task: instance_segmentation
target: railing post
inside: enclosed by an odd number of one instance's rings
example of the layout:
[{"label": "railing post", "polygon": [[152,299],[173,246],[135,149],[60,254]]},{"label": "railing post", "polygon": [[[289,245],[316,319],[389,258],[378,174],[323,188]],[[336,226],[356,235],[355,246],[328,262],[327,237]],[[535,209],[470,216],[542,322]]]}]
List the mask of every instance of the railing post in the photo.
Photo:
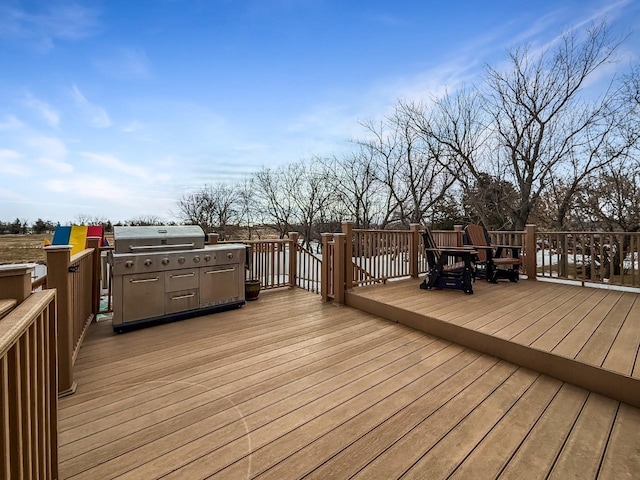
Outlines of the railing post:
[{"label": "railing post", "polygon": [[322,252],[321,275],[321,296],[323,301],[328,301],[329,287],[329,271],[330,273],[329,263],[331,260],[329,257],[329,243],[333,237],[333,233],[321,233],[322,243]]},{"label": "railing post", "polygon": [[208,241],[209,245],[214,245],[218,243],[219,237],[220,235],[216,233],[209,233],[208,236]]},{"label": "railing post", "polygon": [[334,269],[333,274],[334,302],[340,304],[344,304],[345,293],[346,267],[345,269],[346,257],[346,236],[344,233],[334,234]]},{"label": "railing post", "polygon": [[27,264],[20,264],[18,265],[6,265],[0,266],[0,299],[15,299],[18,305],[30,296],[32,290],[31,283],[31,271],[35,268]]},{"label": "railing post", "polygon": [[86,243],[87,248],[93,248],[92,259],[92,276],[91,285],[92,295],[91,312],[93,315],[93,322],[97,321],[97,315],[100,310],[101,276],[100,265],[101,257],[100,247],[101,237],[88,237]]},{"label": "railing post", "polygon": [[75,392],[76,384],[73,378],[73,353],[74,347],[72,310],[70,276],[69,271],[71,245],[59,245],[45,247],[47,266],[47,289],[56,289],[56,295],[58,330],[58,393],[60,397],[69,395]]},{"label": "railing post", "polygon": [[525,268],[528,280],[537,280],[537,244],[536,239],[537,233],[535,224],[527,224],[525,228],[525,243],[524,247],[525,257]]},{"label": "railing post", "polygon": [[411,234],[409,238],[409,272],[411,277],[414,278],[418,276],[419,272],[418,258],[419,252],[419,247],[420,223],[410,223],[410,230]]},{"label": "railing post", "polygon": [[299,236],[298,232],[289,232],[289,273],[289,287],[294,288],[297,286],[297,248]]},{"label": "railing post", "polygon": [[454,230],[457,234],[456,236],[456,240],[457,244],[454,246],[461,247],[462,247],[464,243],[463,240],[463,232],[464,226],[462,225],[454,225]]},{"label": "railing post", "polygon": [[354,277],[353,270],[353,230],[354,222],[342,222],[342,232],[346,237],[345,254],[346,258],[345,271],[346,285],[346,289],[349,290],[353,289],[353,281]]}]

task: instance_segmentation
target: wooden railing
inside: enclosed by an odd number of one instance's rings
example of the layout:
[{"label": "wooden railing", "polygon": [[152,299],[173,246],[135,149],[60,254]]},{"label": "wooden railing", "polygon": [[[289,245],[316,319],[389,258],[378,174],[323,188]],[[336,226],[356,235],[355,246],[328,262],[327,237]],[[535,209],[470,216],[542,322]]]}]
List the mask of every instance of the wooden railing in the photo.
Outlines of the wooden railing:
[{"label": "wooden railing", "polygon": [[[596,283],[636,288],[640,287],[640,232],[538,232],[535,225],[527,225],[525,231],[495,231],[489,232],[493,245],[519,246],[522,259],[521,272],[527,279],[548,278],[579,281],[584,285]],[[419,225],[412,225],[409,231],[382,231],[353,229],[351,222],[344,222],[343,227],[345,258],[334,252],[339,244],[337,234],[323,234],[323,257],[322,276],[330,276],[322,282],[322,299],[335,301],[344,295],[344,290],[398,278],[415,277],[427,271],[427,263]],[[463,226],[457,226],[453,231],[432,231],[436,243],[441,246],[461,246],[463,242]],[[339,279],[344,275],[344,283]]]},{"label": "wooden railing", "polygon": [[572,280],[578,281],[584,284],[589,283],[604,284],[640,288],[640,232],[552,232],[542,231],[537,233],[537,273],[538,277]]},{"label": "wooden railing", "polygon": [[[520,269],[520,274],[528,275],[527,270],[527,265],[531,263],[527,261],[527,257],[530,253],[534,256],[533,260],[535,261],[535,241],[530,245],[527,244],[527,231],[489,231],[492,246],[516,246],[521,247],[519,252],[523,260]],[[533,246],[533,250],[529,249]],[[529,268],[529,272],[531,272],[531,268]],[[531,278],[535,278],[534,274]]]},{"label": "wooden railing", "polygon": [[[335,286],[334,272],[337,261],[336,256],[336,242],[333,234],[329,233],[322,233],[322,259],[321,282],[321,291],[322,299],[325,301],[333,300],[335,297],[334,293],[335,291],[334,284]],[[344,237],[336,236],[339,243],[344,242]]]},{"label": "wooden railing", "polygon": [[71,257],[71,246],[66,245],[45,247],[47,258],[47,272],[46,289],[57,289],[57,311],[59,330],[58,342],[59,390],[60,397],[74,393],[76,386],[73,375],[73,367],[88,327],[95,317],[99,309],[100,295],[100,254],[98,238],[90,238],[86,241],[89,248]]},{"label": "wooden railing", "polygon": [[[347,257],[351,256],[353,262],[359,269],[354,269],[353,282],[354,286],[375,281],[385,282],[389,279],[410,276],[410,264],[409,260],[410,250],[410,244],[412,240],[412,232],[396,230],[382,231],[370,231],[354,229],[352,235],[351,252],[347,252]],[[363,278],[363,271],[367,274]]]},{"label": "wooden railing", "polygon": [[319,294],[321,289],[321,276],[322,260],[312,252],[306,249],[296,241],[295,244],[297,255],[297,267],[295,279],[296,281],[296,286],[311,292]]},{"label": "wooden railing", "polygon": [[54,290],[46,290],[31,295],[0,321],[0,478],[11,479],[33,478],[52,479],[58,478],[57,403],[57,348],[55,294]]},{"label": "wooden railing", "polygon": [[[457,226],[452,230],[432,230],[431,232],[435,242],[437,246],[444,247],[458,247],[463,245],[463,233],[462,226]],[[421,243],[422,247],[424,245]]]},{"label": "wooden railing", "polygon": [[248,258],[246,275],[247,279],[256,279],[261,281],[261,289],[269,289],[287,287],[298,287],[314,293],[320,293],[321,285],[321,270],[322,260],[312,252],[304,248],[299,242],[299,233],[290,231],[288,239],[280,239],[232,241],[218,242],[217,235],[209,234],[209,244],[224,243],[241,243],[248,246]]},{"label": "wooden railing", "polygon": [[383,283],[390,279],[417,276],[420,268],[424,266],[424,259],[419,258],[422,241],[418,224],[412,224],[410,230],[369,230],[353,229],[353,224],[349,222],[344,222],[342,232],[346,237],[346,288],[349,289],[357,286],[368,285],[374,283]]},{"label": "wooden railing", "polygon": [[269,240],[267,241],[249,241],[245,242],[249,247],[248,278],[255,279],[261,280],[261,289],[268,289],[289,286],[290,282],[289,278],[291,273],[289,267],[289,242],[286,240]]},{"label": "wooden railing", "polygon": [[108,261],[109,252],[113,252],[114,248],[113,246],[100,246],[100,281],[101,291],[106,289],[106,304],[103,309],[101,302],[99,305],[98,313],[101,314],[113,312],[112,294],[113,274],[111,270],[111,266]]}]

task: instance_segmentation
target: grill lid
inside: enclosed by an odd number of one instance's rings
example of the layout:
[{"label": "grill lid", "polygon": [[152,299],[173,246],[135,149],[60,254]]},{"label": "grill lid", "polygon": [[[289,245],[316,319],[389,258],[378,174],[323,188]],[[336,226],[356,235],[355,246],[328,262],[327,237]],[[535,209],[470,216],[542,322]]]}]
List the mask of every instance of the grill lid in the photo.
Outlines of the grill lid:
[{"label": "grill lid", "polygon": [[204,247],[204,232],[201,227],[194,225],[188,225],[186,226],[118,226],[114,227],[114,253],[118,254],[125,253],[141,253],[145,252],[200,249]]}]

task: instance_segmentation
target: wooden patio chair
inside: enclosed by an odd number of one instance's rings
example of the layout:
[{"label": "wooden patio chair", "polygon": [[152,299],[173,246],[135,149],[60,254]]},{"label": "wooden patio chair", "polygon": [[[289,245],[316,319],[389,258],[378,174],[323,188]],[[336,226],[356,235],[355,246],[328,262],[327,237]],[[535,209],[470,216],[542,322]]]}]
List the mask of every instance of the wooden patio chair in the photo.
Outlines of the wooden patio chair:
[{"label": "wooden patio chair", "polygon": [[465,247],[438,247],[430,230],[426,227],[423,237],[424,245],[428,263],[428,271],[427,276],[420,285],[421,289],[436,289],[449,288],[462,290],[468,294],[473,294],[472,283],[474,279],[474,270],[473,259],[477,252],[473,248]]},{"label": "wooden patio chair", "polygon": [[507,245],[492,245],[490,237],[486,229],[482,225],[469,224],[465,229],[463,238],[465,244],[470,246],[477,250],[476,263],[477,268],[476,275],[480,278],[485,278],[492,283],[496,283],[500,279],[507,279],[514,283],[519,281],[519,269],[522,262],[520,254],[521,246]]}]

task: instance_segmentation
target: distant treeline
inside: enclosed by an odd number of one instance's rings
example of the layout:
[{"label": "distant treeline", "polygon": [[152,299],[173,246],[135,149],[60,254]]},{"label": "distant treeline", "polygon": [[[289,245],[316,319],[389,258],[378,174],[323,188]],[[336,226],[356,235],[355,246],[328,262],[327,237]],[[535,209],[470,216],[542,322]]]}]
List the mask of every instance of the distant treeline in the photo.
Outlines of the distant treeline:
[{"label": "distant treeline", "polygon": [[[64,225],[101,225],[105,233],[112,233],[114,226],[138,226],[161,225],[175,225],[175,222],[168,222],[156,216],[147,216],[136,218],[122,222],[112,223],[112,221],[101,217],[93,217],[80,214],[72,221],[65,222]],[[23,218],[16,218],[14,221],[0,222],[0,235],[15,234],[39,234],[54,233],[56,226],[61,225],[59,221],[44,220],[40,218],[33,222]]]},{"label": "distant treeline", "polygon": [[13,221],[4,222],[0,221],[0,234],[25,234],[30,233],[41,234],[53,232],[55,228],[56,224],[50,221],[47,221],[40,219],[30,224],[26,219],[17,218]]}]

